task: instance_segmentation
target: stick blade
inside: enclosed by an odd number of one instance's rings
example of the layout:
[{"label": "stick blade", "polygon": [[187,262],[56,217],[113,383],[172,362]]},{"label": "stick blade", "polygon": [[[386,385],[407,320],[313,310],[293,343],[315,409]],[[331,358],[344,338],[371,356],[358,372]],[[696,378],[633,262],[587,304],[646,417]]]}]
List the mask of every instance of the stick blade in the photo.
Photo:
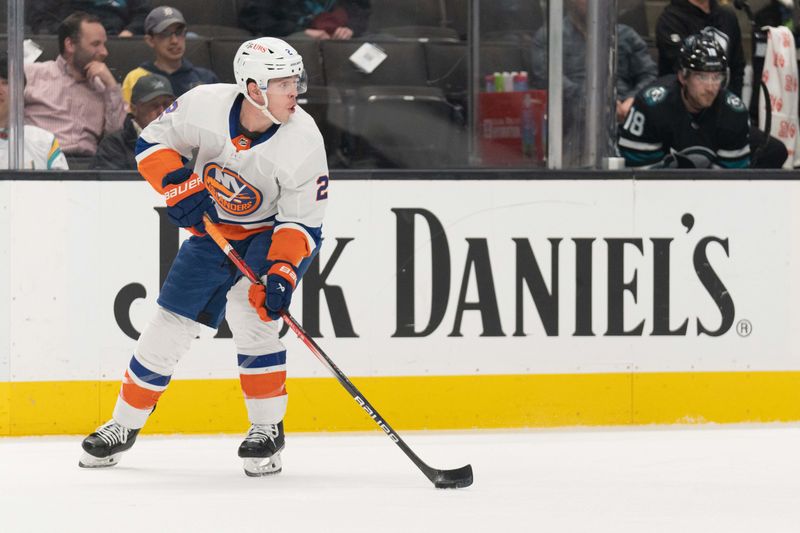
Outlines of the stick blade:
[{"label": "stick blade", "polygon": [[463,488],[472,485],[473,481],[473,472],[470,464],[460,468],[451,470],[435,470],[433,475],[430,478],[436,488]]}]

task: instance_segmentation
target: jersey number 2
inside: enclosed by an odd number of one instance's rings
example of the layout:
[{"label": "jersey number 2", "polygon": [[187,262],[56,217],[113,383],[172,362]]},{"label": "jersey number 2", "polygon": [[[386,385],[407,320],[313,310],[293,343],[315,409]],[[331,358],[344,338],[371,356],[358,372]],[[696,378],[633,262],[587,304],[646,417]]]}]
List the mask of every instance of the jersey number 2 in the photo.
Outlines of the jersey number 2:
[{"label": "jersey number 2", "polygon": [[320,176],[316,182],[319,186],[317,193],[317,201],[319,201],[327,199],[328,195],[327,189],[329,184],[329,176]]}]

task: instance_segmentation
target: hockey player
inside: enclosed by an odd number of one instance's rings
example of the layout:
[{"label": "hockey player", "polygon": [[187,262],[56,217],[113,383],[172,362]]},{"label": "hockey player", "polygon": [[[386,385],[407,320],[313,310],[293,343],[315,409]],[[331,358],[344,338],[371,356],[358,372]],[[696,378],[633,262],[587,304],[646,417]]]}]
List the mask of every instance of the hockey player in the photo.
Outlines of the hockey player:
[{"label": "hockey player", "polygon": [[[313,119],[297,105],[297,95],[306,90],[306,77],[301,56],[286,42],[273,38],[259,38],[242,43],[234,59],[235,84],[202,85],[184,94],[143,131],[136,147],[139,172],[165,197],[170,221],[194,234],[183,243],[160,292],[156,314],[141,334],[125,374],[112,419],[84,439],[80,467],[103,467],[116,465],[122,452],[130,448],[169,382],[175,367],[196,336],[201,323],[216,329],[226,315],[237,350],[240,381],[251,426],[237,453],[244,459],[245,473],[253,477],[281,472],[280,453],[284,446],[283,420],[287,405],[286,378],[286,352],[279,338],[279,313],[290,305],[292,292],[318,250],[321,240],[321,227],[328,194],[328,174],[323,139]],[[207,211],[236,250],[263,279],[264,285],[250,285],[206,234],[201,216]],[[193,169],[183,166],[195,149],[197,153]]]},{"label": "hockey player", "polygon": [[702,32],[685,38],[680,51],[680,70],[677,77],[662,78],[663,84],[657,84],[640,91],[619,131],[618,149],[629,167],[669,168],[746,168],[750,166],[749,112],[740,98],[726,89],[728,70],[725,52],[713,35]]}]

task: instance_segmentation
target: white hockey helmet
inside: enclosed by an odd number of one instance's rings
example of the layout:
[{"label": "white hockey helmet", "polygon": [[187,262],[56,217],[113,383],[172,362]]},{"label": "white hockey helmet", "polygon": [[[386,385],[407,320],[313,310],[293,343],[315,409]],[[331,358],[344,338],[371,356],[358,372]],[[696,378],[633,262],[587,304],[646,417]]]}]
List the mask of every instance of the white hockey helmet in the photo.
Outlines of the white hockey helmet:
[{"label": "white hockey helmet", "polygon": [[[271,120],[275,123],[281,123],[267,110],[268,103],[267,90],[270,79],[298,76],[297,89],[298,94],[305,93],[307,86],[307,79],[301,55],[290,45],[281,39],[269,37],[263,37],[244,42],[239,48],[233,60],[234,75],[240,91],[250,103],[259,109]],[[264,99],[264,105],[259,105],[248,95],[247,84],[249,80],[253,80],[257,85]]]}]

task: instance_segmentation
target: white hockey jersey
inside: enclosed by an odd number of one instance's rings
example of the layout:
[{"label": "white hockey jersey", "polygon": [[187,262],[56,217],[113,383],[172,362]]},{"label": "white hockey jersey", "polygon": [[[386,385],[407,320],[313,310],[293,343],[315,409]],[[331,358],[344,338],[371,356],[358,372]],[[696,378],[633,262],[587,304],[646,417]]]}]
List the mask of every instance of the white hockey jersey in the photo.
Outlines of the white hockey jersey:
[{"label": "white hockey jersey", "polygon": [[326,155],[322,137],[313,119],[300,106],[285,124],[274,125],[257,139],[252,141],[238,133],[239,117],[243,98],[235,84],[215,84],[196,87],[180,97],[158,118],[143,130],[136,148],[139,171],[158,191],[164,193],[160,182],[166,174],[184,165],[196,153],[193,171],[203,178],[206,187],[215,201],[222,231],[226,238],[234,240],[274,227],[273,246],[278,256],[295,264],[311,253],[315,246],[314,234],[319,234],[327,201],[329,180]]},{"label": "white hockey jersey", "polygon": [[[54,134],[33,125],[24,125],[24,157],[21,168],[27,169],[50,170],[69,170],[66,159]],[[9,142],[6,130],[0,130],[0,169],[7,169],[9,158]]]}]

